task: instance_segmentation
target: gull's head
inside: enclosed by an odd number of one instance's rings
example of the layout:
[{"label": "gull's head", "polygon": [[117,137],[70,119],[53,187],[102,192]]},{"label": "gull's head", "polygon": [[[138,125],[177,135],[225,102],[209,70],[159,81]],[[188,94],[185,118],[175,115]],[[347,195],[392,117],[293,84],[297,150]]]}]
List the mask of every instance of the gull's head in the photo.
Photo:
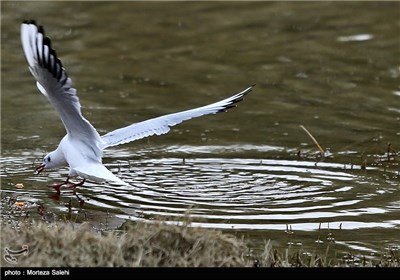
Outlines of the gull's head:
[{"label": "gull's head", "polygon": [[65,166],[65,162],[64,158],[60,156],[57,151],[55,151],[51,152],[44,157],[42,163],[38,166],[35,169],[37,173],[38,174],[45,170],[46,169]]}]

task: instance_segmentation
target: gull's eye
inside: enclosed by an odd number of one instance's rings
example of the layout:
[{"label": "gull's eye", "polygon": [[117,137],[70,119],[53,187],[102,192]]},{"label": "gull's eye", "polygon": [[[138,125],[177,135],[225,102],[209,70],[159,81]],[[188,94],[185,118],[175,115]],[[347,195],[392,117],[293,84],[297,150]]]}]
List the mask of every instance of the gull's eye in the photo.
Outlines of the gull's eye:
[{"label": "gull's eye", "polygon": [[47,159],[48,162],[51,162],[51,158],[49,156]]}]

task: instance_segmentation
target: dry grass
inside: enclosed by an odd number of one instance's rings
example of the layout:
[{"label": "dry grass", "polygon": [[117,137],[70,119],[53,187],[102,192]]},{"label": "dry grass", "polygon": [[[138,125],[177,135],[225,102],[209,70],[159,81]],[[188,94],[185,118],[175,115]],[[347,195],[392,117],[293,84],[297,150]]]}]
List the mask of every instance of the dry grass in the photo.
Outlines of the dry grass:
[{"label": "dry grass", "polygon": [[[100,266],[117,267],[148,266],[152,267],[159,266],[181,267],[220,266],[248,266],[243,254],[247,249],[246,244],[232,236],[216,231],[186,226],[176,226],[163,223],[131,223],[126,225],[123,231],[102,233],[93,231],[89,224],[82,224],[74,228],[72,224],[60,223],[47,224],[40,222],[28,226],[22,225],[18,232],[14,227],[7,225],[2,226],[1,243],[11,248],[20,248],[24,244],[28,244],[30,253],[26,256],[18,256],[18,266],[45,266],[56,267],[69,266],[73,267]],[[2,266],[10,266],[5,262],[2,258]]]},{"label": "dry grass", "polygon": [[2,259],[0,264],[4,267],[12,266],[31,267],[165,267],[266,267],[348,267],[361,266],[366,267],[381,266],[400,267],[400,259],[396,252],[377,261],[366,260],[356,256],[350,256],[340,259],[330,259],[325,256],[308,256],[299,250],[291,252],[289,248],[280,252],[271,247],[270,243],[266,242],[264,250],[259,255],[250,254],[250,250],[245,241],[234,236],[219,231],[192,227],[188,224],[181,226],[168,224],[164,222],[150,223],[127,223],[118,231],[101,232],[93,229],[88,223],[78,224],[59,222],[50,223],[38,222],[23,223],[18,227],[8,224],[2,226],[1,233],[2,254],[5,247],[16,249],[25,244],[29,245],[29,254],[18,256],[18,265],[11,265]]}]

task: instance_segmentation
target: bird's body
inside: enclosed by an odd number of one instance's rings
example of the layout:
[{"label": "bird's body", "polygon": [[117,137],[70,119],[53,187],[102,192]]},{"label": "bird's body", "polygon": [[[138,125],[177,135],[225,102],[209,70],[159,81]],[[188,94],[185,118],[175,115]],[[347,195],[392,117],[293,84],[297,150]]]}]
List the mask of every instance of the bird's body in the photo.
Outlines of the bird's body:
[{"label": "bird's body", "polygon": [[21,26],[21,40],[24,52],[30,71],[37,81],[37,86],[41,93],[45,95],[58,113],[66,129],[67,133],[60,142],[56,150],[52,151],[44,157],[43,162],[37,169],[38,173],[47,168],[52,168],[69,166],[69,177],[78,176],[91,181],[98,182],[111,181],[121,184],[127,184],[117,177],[102,164],[103,150],[108,147],[123,144],[153,135],[159,135],[167,133],[171,127],[184,121],[200,116],[222,112],[230,108],[235,107],[235,103],[241,101],[246,94],[251,91],[252,87],[247,88],[241,92],[231,97],[215,103],[194,109],[163,116],[130,125],[113,131],[101,136],[97,131],[81,113],[80,104],[71,80],[68,76],[61,62],[52,48],[50,39],[45,36],[42,26],[38,27],[34,21],[24,21]]},{"label": "bird's body", "polygon": [[122,180],[117,177],[102,164],[102,157],[98,155],[96,151],[89,149],[87,144],[78,139],[71,138],[67,133],[63,138],[55,151],[49,154],[50,159],[55,158],[60,160],[59,165],[61,167],[69,165],[69,176],[72,177],[79,176],[88,180],[96,182],[109,181],[125,184]]}]

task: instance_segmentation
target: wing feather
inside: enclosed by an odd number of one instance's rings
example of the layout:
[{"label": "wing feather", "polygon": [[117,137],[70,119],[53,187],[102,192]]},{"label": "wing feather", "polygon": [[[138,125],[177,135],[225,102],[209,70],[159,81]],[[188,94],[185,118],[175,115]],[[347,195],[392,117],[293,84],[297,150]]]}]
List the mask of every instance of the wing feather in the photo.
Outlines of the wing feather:
[{"label": "wing feather", "polygon": [[72,87],[72,82],[55,52],[51,47],[51,42],[50,38],[46,37],[42,26],[38,27],[34,21],[24,21],[21,26],[21,39],[23,50],[29,66],[30,71],[37,81],[37,86],[41,93],[45,95],[58,113],[64,125],[69,136],[70,137],[83,142],[93,148],[95,158],[101,157],[102,153],[100,136],[94,127],[82,116],[80,103],[76,93],[76,89]]},{"label": "wing feather", "polygon": [[197,108],[163,116],[130,125],[110,132],[102,136],[102,139],[104,144],[103,148],[123,144],[150,136],[155,135],[159,135],[167,133],[170,131],[170,127],[191,119],[205,115],[211,114],[215,114],[220,112],[224,112],[231,108],[236,106],[237,103],[243,100],[244,96],[252,90],[252,87],[249,87],[233,96],[218,102],[212,104]]}]

